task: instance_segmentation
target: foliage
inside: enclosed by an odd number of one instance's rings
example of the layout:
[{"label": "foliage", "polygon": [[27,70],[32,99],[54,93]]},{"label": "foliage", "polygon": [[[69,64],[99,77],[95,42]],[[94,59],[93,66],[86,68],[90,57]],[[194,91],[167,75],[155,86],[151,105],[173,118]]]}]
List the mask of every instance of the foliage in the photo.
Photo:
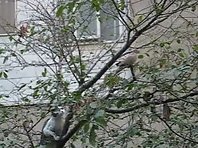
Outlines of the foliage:
[{"label": "foliage", "polygon": [[[40,133],[36,130],[37,125],[42,124],[41,120],[47,116],[49,104],[73,105],[74,116],[69,131],[58,146],[79,147],[75,145],[82,145],[90,147],[185,147],[198,147],[198,124],[197,120],[198,110],[198,85],[197,73],[198,69],[197,20],[197,0],[142,0],[135,2],[122,0],[118,2],[116,1],[92,0],[88,1],[80,0],[45,5],[39,1],[35,3],[24,1],[34,13],[28,23],[29,31],[26,37],[10,36],[10,46],[0,47],[0,53],[5,69],[1,69],[0,76],[3,80],[12,81],[10,76],[13,69],[6,69],[6,66],[19,66],[21,71],[33,67],[33,71],[38,71],[38,77],[29,81],[17,82],[13,90],[7,94],[2,92],[0,99],[4,100],[13,97],[20,98],[20,104],[6,106],[1,104],[0,113],[0,130],[4,135],[1,139],[0,146],[5,147],[13,146],[18,147],[37,147]],[[89,29],[95,19],[101,24],[108,20],[118,21],[124,29],[116,39],[107,42],[93,35],[93,30]],[[137,78],[135,82],[131,77],[129,68],[124,69],[117,73],[117,62],[125,58],[134,49],[139,50],[138,61],[133,66]],[[24,126],[25,120],[29,123],[33,122],[33,127]],[[12,128],[7,129],[11,123],[17,124],[11,126]],[[102,29],[103,25],[98,28]]]}]

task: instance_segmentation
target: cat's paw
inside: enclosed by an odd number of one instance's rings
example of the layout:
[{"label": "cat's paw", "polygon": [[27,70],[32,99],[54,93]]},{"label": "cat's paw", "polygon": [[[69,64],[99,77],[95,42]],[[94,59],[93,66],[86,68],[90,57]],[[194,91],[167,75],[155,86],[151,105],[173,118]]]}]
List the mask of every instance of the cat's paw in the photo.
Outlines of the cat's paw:
[{"label": "cat's paw", "polygon": [[56,141],[60,140],[60,136],[54,136],[54,138]]}]

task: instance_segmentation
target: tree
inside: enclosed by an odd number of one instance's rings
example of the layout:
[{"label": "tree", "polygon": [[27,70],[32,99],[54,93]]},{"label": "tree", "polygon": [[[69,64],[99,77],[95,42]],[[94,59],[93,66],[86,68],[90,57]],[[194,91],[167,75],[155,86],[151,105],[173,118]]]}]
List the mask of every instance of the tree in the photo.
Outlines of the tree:
[{"label": "tree", "polygon": [[[29,83],[17,84],[17,94],[14,90],[10,95],[15,93],[26,106],[42,106],[39,104],[31,104],[32,102],[41,101],[45,104],[50,104],[57,103],[63,105],[72,105],[74,114],[73,121],[64,139],[58,143],[58,147],[62,147],[66,144],[71,147],[81,143],[85,145],[96,147],[113,147],[117,146],[124,147],[196,147],[198,143],[197,130],[197,116],[198,112],[197,105],[198,98],[197,77],[198,62],[197,27],[197,9],[198,2],[195,0],[159,0],[119,1],[112,0],[106,1],[101,0],[79,1],[74,1],[60,2],[57,4],[51,3],[48,5],[39,1],[36,2],[24,1],[33,14],[31,18],[27,20],[29,29],[26,35],[18,37],[9,35],[10,41],[18,48],[2,48],[1,55],[6,55],[3,64],[9,63],[14,59],[18,64],[24,68],[31,66],[36,67],[41,66],[42,71],[39,75],[43,77]],[[118,21],[125,28],[118,38],[110,43],[106,43],[100,38],[95,38],[94,31],[90,29],[94,18],[98,19],[102,26],[105,21],[110,19],[114,22]],[[136,79],[125,77],[124,73],[130,69],[126,68],[117,73],[117,62],[132,53],[135,49],[139,51],[137,55],[138,61],[132,65]],[[25,134],[28,139],[28,143],[22,139],[17,131],[17,138],[10,138],[12,142],[16,139],[21,139],[20,147],[26,144],[34,147],[38,141],[32,140],[37,136],[32,127],[28,130],[24,125]],[[13,111],[13,106],[8,107],[2,106],[1,122],[5,124],[7,118],[12,121],[14,116],[8,116],[8,112]],[[38,118],[33,123],[34,128],[48,112],[41,109],[38,114],[34,115]],[[2,77],[9,80],[9,71],[6,69],[0,73]],[[85,50],[87,43],[95,45],[98,50]],[[37,61],[32,64],[26,56],[27,53],[33,55]],[[15,128],[11,129],[5,129],[4,134],[16,133]],[[19,106],[13,105],[18,110],[23,107],[20,103]],[[1,145],[10,145],[4,141]],[[8,97],[2,93],[1,98]],[[20,116],[17,112],[15,116]],[[27,120],[22,119],[23,123]]]}]

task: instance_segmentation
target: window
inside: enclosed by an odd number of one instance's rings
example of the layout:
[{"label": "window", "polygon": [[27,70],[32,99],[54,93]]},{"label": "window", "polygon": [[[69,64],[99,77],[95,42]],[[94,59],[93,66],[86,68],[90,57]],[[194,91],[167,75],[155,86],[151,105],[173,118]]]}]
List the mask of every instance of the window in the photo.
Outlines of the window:
[{"label": "window", "polygon": [[113,4],[112,5],[111,0],[109,3],[105,3],[104,7],[103,5],[101,12],[100,10],[100,26],[101,36],[100,36],[102,40],[114,40],[118,38],[120,36],[121,32],[122,32],[120,23],[117,17],[118,17],[118,15]]},{"label": "window", "polygon": [[16,4],[16,0],[0,0],[0,34],[4,34],[9,32],[13,32],[14,31],[15,23],[15,17],[16,19],[15,12],[16,8],[14,7],[16,7],[15,2]]},{"label": "window", "polygon": [[98,12],[95,11],[91,6],[91,2],[85,0],[80,8],[78,17],[80,18],[76,21],[78,21],[78,25],[79,27],[76,32],[76,36],[81,39],[98,39],[107,41],[116,40],[121,34],[123,30],[121,23],[118,19],[117,16],[118,16],[116,12],[115,8],[111,1],[112,0],[109,0],[103,5],[101,10]]},{"label": "window", "polygon": [[89,38],[98,38],[100,34],[97,31],[98,24],[97,20],[96,13],[91,7],[91,3],[87,1],[85,1],[81,7],[80,7],[78,15],[77,24],[78,22],[77,29],[78,27],[77,32],[77,37],[82,39],[85,38],[85,39],[87,38],[91,39]]}]

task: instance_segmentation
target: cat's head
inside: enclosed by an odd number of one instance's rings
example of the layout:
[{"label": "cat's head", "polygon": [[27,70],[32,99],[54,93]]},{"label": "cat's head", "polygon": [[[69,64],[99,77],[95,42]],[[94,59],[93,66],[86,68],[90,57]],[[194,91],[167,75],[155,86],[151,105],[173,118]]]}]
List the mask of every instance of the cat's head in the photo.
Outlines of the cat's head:
[{"label": "cat's head", "polygon": [[54,106],[51,108],[51,112],[52,116],[57,117],[57,116],[61,116],[66,113],[66,109],[60,106]]}]

